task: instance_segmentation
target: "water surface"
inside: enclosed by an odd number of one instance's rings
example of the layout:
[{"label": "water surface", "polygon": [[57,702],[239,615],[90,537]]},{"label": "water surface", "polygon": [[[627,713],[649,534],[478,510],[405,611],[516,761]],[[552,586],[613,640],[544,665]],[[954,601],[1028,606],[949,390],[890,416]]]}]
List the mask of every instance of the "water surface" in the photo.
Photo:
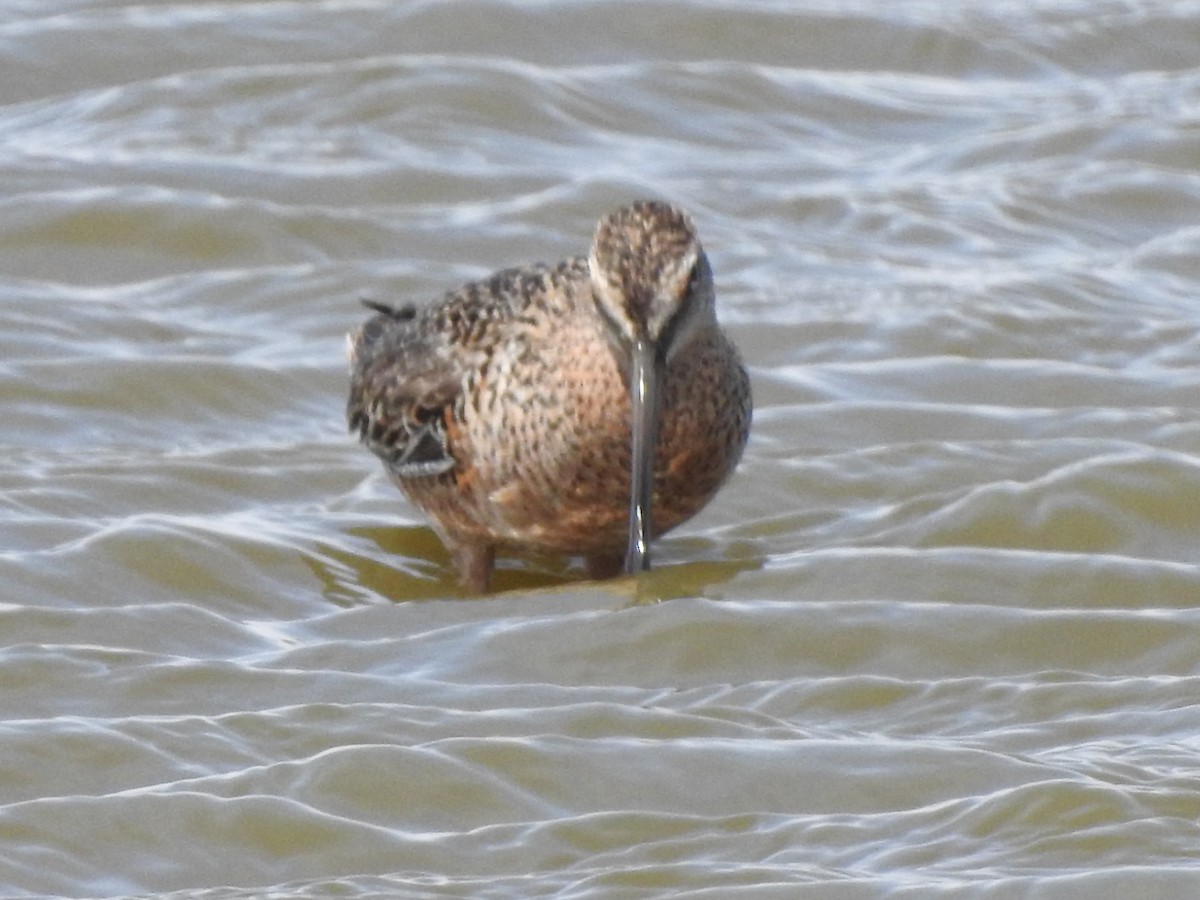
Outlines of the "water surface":
[{"label": "water surface", "polygon": [[[984,4],[824,2],[191,2],[146,4],[0,2],[0,624],[0,894],[11,896],[226,898],[272,897],[1194,897],[1200,888],[1200,311],[1200,10],[1189,2],[1029,0]],[[363,318],[358,299],[422,300],[504,265],[582,253],[600,213],[645,194],[691,209],[715,268],[721,315],[752,369],[756,430],[739,473],[705,513],[658,544],[656,570],[640,582],[591,583],[562,559],[505,560],[491,599],[459,598],[446,552],[344,428],[344,333]]]}]

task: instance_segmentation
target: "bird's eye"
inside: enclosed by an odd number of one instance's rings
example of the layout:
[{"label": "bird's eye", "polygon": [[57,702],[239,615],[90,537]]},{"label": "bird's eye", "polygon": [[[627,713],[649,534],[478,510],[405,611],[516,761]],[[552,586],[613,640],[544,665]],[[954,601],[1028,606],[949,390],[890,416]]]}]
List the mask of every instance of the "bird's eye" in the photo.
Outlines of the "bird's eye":
[{"label": "bird's eye", "polygon": [[704,278],[707,266],[706,260],[702,257],[692,266],[686,291],[690,294],[697,290],[701,284]]}]

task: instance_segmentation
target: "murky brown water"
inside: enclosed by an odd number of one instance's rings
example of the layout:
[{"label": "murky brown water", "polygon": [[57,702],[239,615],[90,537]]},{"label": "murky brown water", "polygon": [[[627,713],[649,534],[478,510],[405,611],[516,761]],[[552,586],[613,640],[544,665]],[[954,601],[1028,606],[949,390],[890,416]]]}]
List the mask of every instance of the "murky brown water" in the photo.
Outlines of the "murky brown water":
[{"label": "murky brown water", "polygon": [[[1200,7],[1188,2],[829,3],[747,2],[190,2],[141,4],[0,1],[0,624],[0,895],[91,897],[780,897],[1195,898],[1200,887]],[[600,213],[639,194],[670,198],[693,211],[715,267],[723,317],[751,365],[757,404],[754,436],[739,474],[705,514],[658,545],[659,568],[640,583],[591,584],[560,560],[505,560],[497,598],[458,600],[440,544],[344,431],[343,334],[363,317],[357,298],[421,300],[502,265],[581,252]]]}]

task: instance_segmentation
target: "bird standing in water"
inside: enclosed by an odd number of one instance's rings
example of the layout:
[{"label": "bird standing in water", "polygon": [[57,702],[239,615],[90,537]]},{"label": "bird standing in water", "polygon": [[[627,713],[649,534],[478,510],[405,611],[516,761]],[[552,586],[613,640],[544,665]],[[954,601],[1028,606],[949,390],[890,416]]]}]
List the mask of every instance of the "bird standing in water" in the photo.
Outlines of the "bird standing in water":
[{"label": "bird standing in water", "polygon": [[508,269],[467,285],[424,308],[367,303],[377,313],[350,337],[351,386],[347,412],[349,427],[383,462],[394,481],[428,516],[453,556],[461,583],[472,592],[486,591],[497,552],[546,551],[583,556],[590,576],[602,577],[649,568],[649,541],[696,514],[735,468],[748,436],[751,417],[750,381],[735,348],[718,327],[711,270],[689,216],[670,204],[640,200],[600,219],[589,255],[558,263]]}]

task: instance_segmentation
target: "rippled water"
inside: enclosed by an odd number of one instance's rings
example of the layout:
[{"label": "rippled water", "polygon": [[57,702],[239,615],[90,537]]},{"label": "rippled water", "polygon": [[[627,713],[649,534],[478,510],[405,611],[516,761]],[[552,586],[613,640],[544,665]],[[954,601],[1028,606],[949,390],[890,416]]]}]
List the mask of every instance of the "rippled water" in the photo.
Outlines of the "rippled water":
[{"label": "rippled water", "polygon": [[[1162,0],[690,2],[104,2],[0,1],[0,605],[0,895],[91,897],[890,897],[1191,898],[1200,892],[1200,4]],[[722,315],[751,366],[757,404],[754,435],[739,473],[704,515],[659,543],[659,567],[642,582],[585,583],[579,568],[554,559],[504,560],[495,598],[461,600],[439,542],[344,430],[343,333],[363,318],[358,298],[421,300],[503,265],[582,252],[599,213],[641,194],[670,198],[693,211],[715,267]]]}]

